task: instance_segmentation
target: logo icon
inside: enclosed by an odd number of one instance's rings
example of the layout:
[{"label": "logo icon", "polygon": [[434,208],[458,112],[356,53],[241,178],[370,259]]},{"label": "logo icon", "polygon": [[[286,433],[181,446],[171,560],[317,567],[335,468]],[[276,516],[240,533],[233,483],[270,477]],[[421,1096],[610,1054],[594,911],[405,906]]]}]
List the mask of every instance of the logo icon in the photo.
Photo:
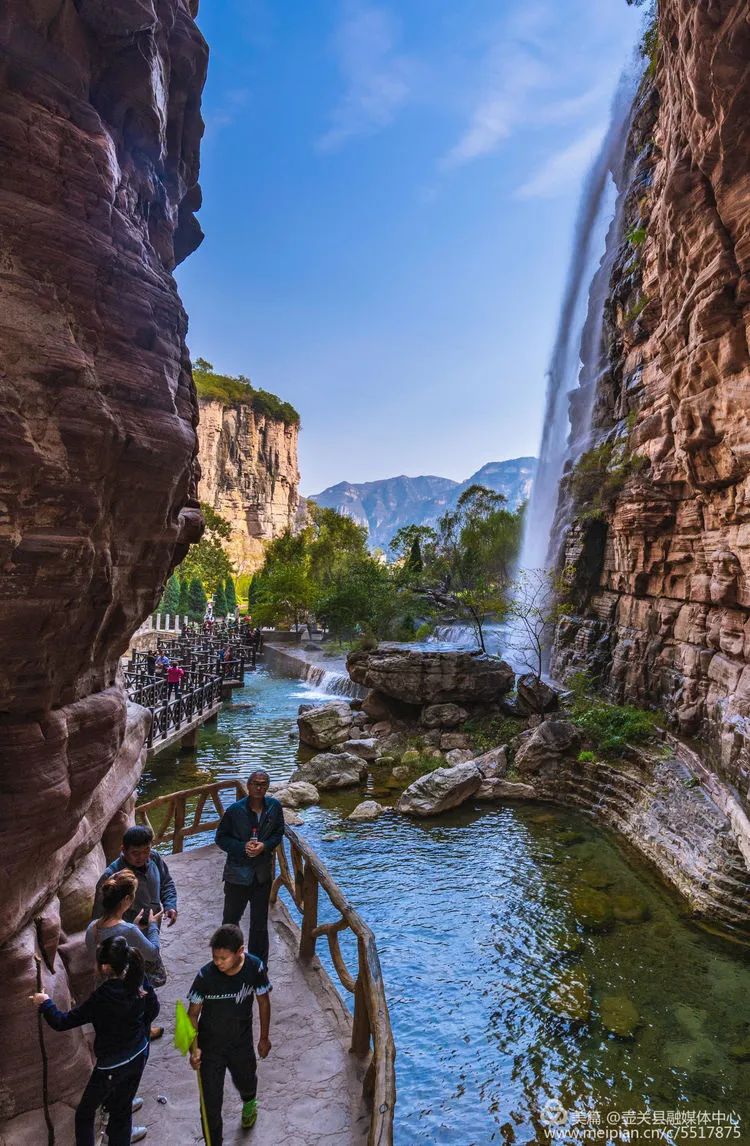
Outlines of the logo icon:
[{"label": "logo icon", "polygon": [[568,1118],[568,1113],[559,1100],[553,1098],[546,1101],[540,1112],[541,1121],[546,1125],[555,1126],[560,1126],[566,1123]]}]

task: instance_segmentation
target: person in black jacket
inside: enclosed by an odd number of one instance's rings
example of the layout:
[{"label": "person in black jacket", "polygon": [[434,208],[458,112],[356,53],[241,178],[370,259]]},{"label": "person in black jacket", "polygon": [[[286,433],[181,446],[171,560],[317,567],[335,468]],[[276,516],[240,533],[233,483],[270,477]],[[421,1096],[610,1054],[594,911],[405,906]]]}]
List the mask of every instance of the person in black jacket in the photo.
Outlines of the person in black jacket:
[{"label": "person in black jacket", "polygon": [[148,1055],[150,1024],[159,1012],[159,1003],[153,989],[144,977],[144,963],[141,954],[129,947],[123,936],[105,939],[97,951],[97,965],[105,980],[84,1003],[67,1012],[60,1011],[45,992],[36,993],[30,997],[53,1030],[64,1031],[91,1023],[95,1031],[94,1049],[96,1063],[77,1108],[75,1118],[75,1146],[94,1146],[94,1124],[98,1107],[104,1105],[108,1112],[108,1146],[126,1146],[145,1135],[134,1135],[132,1124],[132,1105]]},{"label": "person in black jacket", "polygon": [[269,773],[257,769],[248,780],[248,796],[231,805],[222,818],[214,840],[227,855],[223,874],[225,898],[222,923],[239,925],[246,907],[250,904],[250,923],[247,951],[267,965],[269,948],[268,929],[268,911],[273,863],[273,852],[282,840],[284,832],[283,810],[279,802],[266,794],[270,781]]}]

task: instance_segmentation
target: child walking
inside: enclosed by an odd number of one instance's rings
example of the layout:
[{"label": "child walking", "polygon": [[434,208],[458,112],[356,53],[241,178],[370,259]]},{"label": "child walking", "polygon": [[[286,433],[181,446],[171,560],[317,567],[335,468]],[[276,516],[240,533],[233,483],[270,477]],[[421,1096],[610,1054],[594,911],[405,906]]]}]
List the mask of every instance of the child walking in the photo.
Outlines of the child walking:
[{"label": "child walking", "polygon": [[271,1048],[269,1033],[271,1008],[269,993],[271,989],[265,966],[258,957],[245,952],[242,932],[237,925],[224,925],[215,932],[210,941],[212,960],[201,968],[190,990],[188,1016],[198,1032],[189,1055],[191,1066],[200,1072],[211,1146],[222,1146],[223,1136],[222,1107],[225,1076],[227,1069],[243,1101],[242,1126],[247,1129],[255,1124],[257,1117],[257,1066],[254,1052],[252,1022],[253,996],[257,994],[260,1023],[258,1055],[265,1059]]},{"label": "child walking", "polygon": [[144,961],[140,953],[129,947],[124,937],[116,936],[103,940],[97,951],[97,967],[103,981],[86,1001],[67,1012],[60,1011],[45,992],[31,995],[32,1002],[39,1007],[44,1018],[54,1030],[63,1031],[91,1023],[95,1031],[94,1049],[96,1063],[75,1113],[75,1146],[94,1146],[94,1128],[98,1106],[105,1106],[109,1114],[108,1131],[108,1146],[127,1146],[145,1135],[133,1135],[132,1106],[148,1054],[150,1024],[159,1012],[159,1002],[152,988],[144,978]]}]

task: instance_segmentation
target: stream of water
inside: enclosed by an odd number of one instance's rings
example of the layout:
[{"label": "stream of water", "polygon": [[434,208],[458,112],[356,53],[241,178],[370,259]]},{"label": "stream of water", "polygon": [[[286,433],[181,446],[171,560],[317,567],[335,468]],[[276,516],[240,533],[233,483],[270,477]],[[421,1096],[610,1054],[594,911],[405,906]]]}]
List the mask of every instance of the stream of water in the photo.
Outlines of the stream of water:
[{"label": "stream of water", "polygon": [[[598,1111],[602,1127],[618,1127],[609,1114],[647,1111],[642,1127],[668,1126],[673,1112],[707,1112],[702,1130],[683,1137],[750,1143],[750,1060],[750,1029],[747,1000],[750,995],[750,955],[698,929],[683,916],[675,899],[643,865],[583,816],[541,806],[464,807],[438,821],[418,822],[388,814],[372,824],[349,824],[344,817],[363,796],[358,792],[325,796],[319,806],[303,810],[303,832],[377,936],[397,1048],[398,1095],[395,1142],[400,1146],[415,1144],[538,1146],[549,1141],[539,1114],[552,1100],[568,1111]],[[266,767],[274,780],[287,778],[297,761],[296,713],[300,702],[323,697],[311,684],[275,676],[261,667],[222,712],[216,729],[203,729],[195,752],[163,754],[150,763],[141,783],[140,800],[219,778],[246,777],[254,766]],[[642,923],[617,923],[609,932],[585,933],[575,927],[570,897],[592,885],[635,897],[648,916]],[[608,1035],[599,1018],[610,998],[630,1000],[640,1015],[635,1039],[625,1040]],[[559,1016],[557,998],[590,994],[591,1019],[577,1028]],[[373,791],[386,804],[394,793],[380,779]],[[742,1119],[737,1133],[717,1118],[733,1113]],[[677,1144],[683,1136],[667,1129],[660,1141]]]}]

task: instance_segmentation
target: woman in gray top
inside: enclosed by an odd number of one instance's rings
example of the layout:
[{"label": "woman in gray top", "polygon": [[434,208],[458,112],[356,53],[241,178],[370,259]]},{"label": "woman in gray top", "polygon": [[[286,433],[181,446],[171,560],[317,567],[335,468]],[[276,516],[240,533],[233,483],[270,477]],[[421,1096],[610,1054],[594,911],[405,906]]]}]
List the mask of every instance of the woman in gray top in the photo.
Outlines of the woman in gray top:
[{"label": "woman in gray top", "polygon": [[127,869],[118,872],[104,883],[101,890],[103,913],[101,917],[90,924],[87,929],[85,939],[86,947],[94,959],[98,945],[110,937],[123,936],[130,947],[140,952],[145,961],[154,961],[159,957],[160,935],[158,926],[162,912],[155,913],[144,919],[144,911],[139,912],[132,923],[125,921],[123,917],[133,905],[138,887],[137,875]]}]

